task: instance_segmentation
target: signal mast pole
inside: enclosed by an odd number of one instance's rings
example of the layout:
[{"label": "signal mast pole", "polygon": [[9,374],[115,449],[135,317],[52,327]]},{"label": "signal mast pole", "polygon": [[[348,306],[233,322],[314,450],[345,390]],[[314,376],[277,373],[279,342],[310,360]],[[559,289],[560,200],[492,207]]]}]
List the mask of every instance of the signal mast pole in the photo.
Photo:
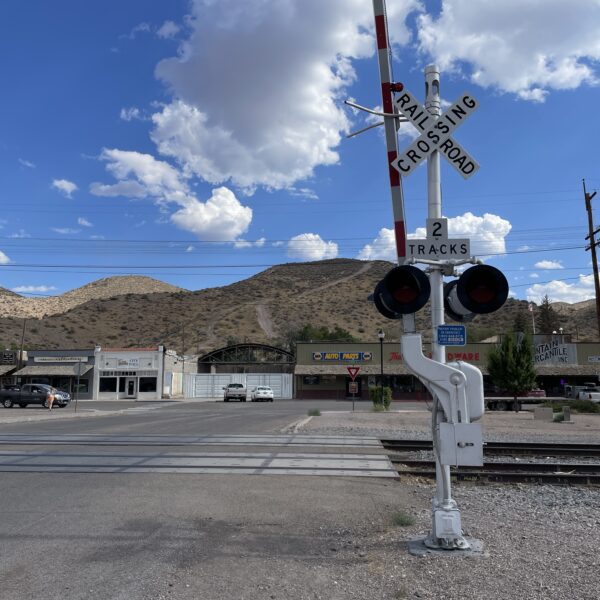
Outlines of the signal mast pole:
[{"label": "signal mast pole", "polygon": [[[439,425],[446,420],[445,416],[437,395],[433,393],[432,420],[433,446],[436,469],[436,494],[432,501],[433,508],[432,517],[432,531],[426,543],[434,547],[438,547],[443,537],[437,530],[435,514],[438,509],[442,508],[456,511],[457,505],[451,495],[451,487],[450,466],[442,464],[440,460],[440,450],[437,446]],[[445,346],[439,344],[436,335],[438,326],[444,324],[443,274],[441,264],[436,265],[431,264],[429,268],[429,277],[431,288],[430,303],[432,331],[432,360],[442,364],[446,363]],[[441,193],[440,152],[436,150],[427,158],[427,178],[428,218],[433,219],[442,218]],[[441,113],[440,88],[440,75],[439,68],[434,65],[430,65],[425,68],[425,109],[437,120]],[[468,544],[461,535],[452,542],[455,548],[469,548]]]},{"label": "signal mast pole", "polygon": [[403,84],[392,82],[392,74],[388,31],[384,0],[373,0],[379,69],[380,73],[382,102],[390,184],[398,265],[402,265],[406,258],[406,230],[404,212],[404,201],[400,173],[391,165],[398,155],[398,142],[397,138],[398,116],[395,112],[393,104],[393,92],[403,90]]}]

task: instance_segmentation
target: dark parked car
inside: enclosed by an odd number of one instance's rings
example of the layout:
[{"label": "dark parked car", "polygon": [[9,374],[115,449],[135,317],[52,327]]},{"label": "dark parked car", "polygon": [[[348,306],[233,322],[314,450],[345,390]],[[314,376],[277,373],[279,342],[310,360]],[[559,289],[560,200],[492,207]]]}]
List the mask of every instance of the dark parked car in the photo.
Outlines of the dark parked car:
[{"label": "dark parked car", "polygon": [[20,386],[10,386],[14,389],[4,389],[0,390],[0,402],[6,409],[18,405],[23,408],[30,404],[39,404],[45,407],[49,407],[49,401],[50,395],[54,395],[55,399],[53,405],[61,408],[67,405],[70,401],[70,394],[60,391],[47,384],[24,384]]}]

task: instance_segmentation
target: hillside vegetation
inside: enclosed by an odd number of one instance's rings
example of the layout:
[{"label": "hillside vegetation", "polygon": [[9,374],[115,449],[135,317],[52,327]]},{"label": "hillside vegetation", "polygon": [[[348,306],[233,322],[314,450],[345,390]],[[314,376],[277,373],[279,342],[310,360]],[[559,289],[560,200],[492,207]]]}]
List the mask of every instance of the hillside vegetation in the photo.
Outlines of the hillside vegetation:
[{"label": "hillside vegetation", "polygon": [[[400,339],[400,323],[384,319],[367,299],[378,282],[392,265],[386,262],[337,259],[308,263],[292,263],[275,266],[247,279],[227,286],[196,291],[187,291],[148,277],[112,277],[100,280],[56,297],[35,299],[21,297],[10,292],[0,294],[0,345],[19,347],[24,319],[27,316],[25,348],[82,348],[97,345],[127,347],[162,343],[180,352],[203,353],[230,343],[248,341],[282,345],[290,331],[311,324],[347,330],[354,338],[370,342],[377,341],[377,332],[381,327],[386,333],[386,341]],[[530,323],[531,317],[526,302],[509,299],[502,309],[493,314],[478,316],[469,326],[468,341],[477,341],[511,329],[517,313],[525,311]],[[572,305],[556,303],[564,333],[580,341],[595,341],[597,337],[594,301]],[[427,305],[417,316],[417,324],[427,342],[430,336],[430,313]]]}]

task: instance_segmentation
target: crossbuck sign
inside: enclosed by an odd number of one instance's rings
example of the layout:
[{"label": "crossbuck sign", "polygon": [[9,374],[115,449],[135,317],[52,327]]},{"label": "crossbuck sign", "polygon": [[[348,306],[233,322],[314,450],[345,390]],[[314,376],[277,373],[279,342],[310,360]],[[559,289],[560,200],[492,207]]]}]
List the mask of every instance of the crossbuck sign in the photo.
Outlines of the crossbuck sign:
[{"label": "crossbuck sign", "polygon": [[461,175],[466,179],[470,177],[479,169],[479,164],[449,135],[460,125],[479,107],[478,103],[469,93],[463,93],[457,101],[453,104],[437,119],[427,111],[425,107],[408,92],[404,91],[395,101],[398,110],[422,133],[401,156],[391,163],[403,176],[409,175],[416,167],[434,151],[438,150]]}]

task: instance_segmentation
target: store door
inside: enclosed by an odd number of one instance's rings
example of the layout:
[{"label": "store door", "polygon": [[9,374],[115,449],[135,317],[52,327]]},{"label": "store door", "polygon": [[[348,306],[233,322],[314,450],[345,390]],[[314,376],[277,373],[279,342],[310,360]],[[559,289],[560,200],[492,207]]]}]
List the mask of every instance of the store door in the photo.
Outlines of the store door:
[{"label": "store door", "polygon": [[125,385],[126,398],[136,398],[137,394],[137,389],[136,391],[137,383],[137,378],[126,378]]}]

